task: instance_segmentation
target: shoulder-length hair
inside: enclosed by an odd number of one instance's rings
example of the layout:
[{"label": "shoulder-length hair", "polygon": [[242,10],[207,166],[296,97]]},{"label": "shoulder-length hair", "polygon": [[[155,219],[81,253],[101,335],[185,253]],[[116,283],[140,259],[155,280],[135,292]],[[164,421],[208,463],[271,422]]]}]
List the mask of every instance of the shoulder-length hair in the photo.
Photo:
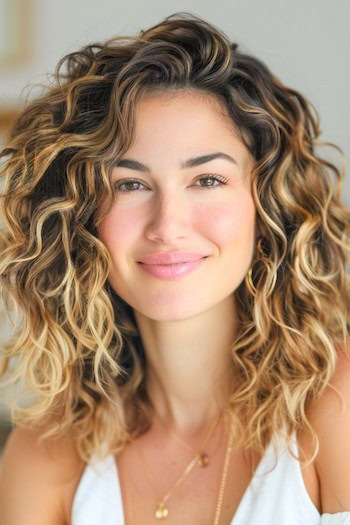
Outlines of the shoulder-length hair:
[{"label": "shoulder-length hair", "polygon": [[334,373],[338,352],[349,335],[349,277],[346,272],[349,255],[350,214],[341,201],[342,171],[315,152],[320,132],[317,113],[301,94],[283,84],[261,61],[241,51],[221,30],[189,13],[177,13],[134,37],[116,37],[104,43],[90,45],[63,58],[57,67],[54,84],[22,111],[14,126],[7,148],[3,151],[5,186],[0,199],[5,226],[1,232],[0,284],[8,315],[17,310],[16,334],[3,349],[2,375],[11,384],[24,380],[31,394],[29,403],[10,402],[13,421],[19,425],[42,428],[42,439],[71,432],[81,457],[90,462],[93,454],[116,453],[151,426],[151,405],[145,386],[147,363],[131,307],[112,290],[108,282],[110,255],[98,236],[97,207],[108,196],[106,214],[113,204],[114,190],[110,181],[110,170],[130,144],[134,135],[135,111],[141,98],[147,92],[186,89],[214,95],[223,103],[242,140],[255,159],[251,186],[268,266],[262,267],[256,261],[251,275],[257,294],[251,295],[244,280],[235,292],[241,329],[230,350],[237,371],[228,408],[239,441],[263,449],[274,434],[284,429],[288,438],[297,428],[312,428],[307,416],[308,403],[322,393]]}]

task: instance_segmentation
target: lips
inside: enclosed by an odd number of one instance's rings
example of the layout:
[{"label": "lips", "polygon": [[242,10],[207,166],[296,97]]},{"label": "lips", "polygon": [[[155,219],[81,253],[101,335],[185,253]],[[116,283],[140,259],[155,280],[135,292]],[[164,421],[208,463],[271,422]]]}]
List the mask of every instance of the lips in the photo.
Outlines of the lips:
[{"label": "lips", "polygon": [[207,256],[199,253],[187,252],[154,252],[145,255],[141,257],[138,262],[149,265],[169,265],[190,262],[197,261]]},{"label": "lips", "polygon": [[191,273],[204,263],[206,257],[202,257],[198,259],[191,261],[168,264],[151,264],[139,263],[141,270],[146,272],[155,278],[162,280],[175,280],[180,279],[187,275]]}]

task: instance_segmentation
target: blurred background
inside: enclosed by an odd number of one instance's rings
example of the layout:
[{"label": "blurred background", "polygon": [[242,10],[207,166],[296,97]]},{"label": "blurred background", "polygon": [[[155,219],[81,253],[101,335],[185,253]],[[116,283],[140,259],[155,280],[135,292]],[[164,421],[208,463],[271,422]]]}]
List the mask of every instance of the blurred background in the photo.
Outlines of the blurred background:
[{"label": "blurred background", "polygon": [[[160,21],[166,16],[179,11],[189,11],[220,27],[247,52],[251,52],[264,61],[283,82],[304,94],[314,105],[321,115],[322,140],[333,142],[340,146],[348,159],[350,152],[350,107],[348,93],[350,82],[349,54],[350,50],[350,34],[348,26],[350,7],[348,0],[292,0],[236,0],[209,2],[201,0],[146,0],[130,0],[126,2],[113,0],[0,0],[0,145],[4,144],[12,122],[26,100],[40,93],[40,84],[47,84],[59,59],[64,55],[94,41],[101,41],[117,34],[132,35]],[[9,415],[2,398],[5,394],[0,384],[0,451],[10,428]],[[0,305],[0,341],[5,342],[11,331],[3,318]],[[350,181],[347,173],[343,191],[343,199],[350,206]],[[327,153],[332,160],[338,162],[340,158],[334,153]]]}]

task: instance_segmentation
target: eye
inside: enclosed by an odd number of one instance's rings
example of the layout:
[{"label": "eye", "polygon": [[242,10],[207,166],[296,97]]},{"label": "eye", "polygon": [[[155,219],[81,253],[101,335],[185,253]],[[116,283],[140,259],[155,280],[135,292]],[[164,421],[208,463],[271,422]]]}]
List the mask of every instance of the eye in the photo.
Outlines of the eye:
[{"label": "eye", "polygon": [[[224,185],[228,183],[228,179],[224,177],[217,175],[207,174],[209,175],[201,176],[195,180],[195,183],[205,181],[205,184],[201,184],[197,185],[201,188],[208,188],[206,189],[216,188]],[[145,187],[141,182],[135,179],[125,179],[127,180],[116,181],[114,185],[117,192],[129,193],[141,190],[140,186]],[[208,180],[210,182],[208,185]]]},{"label": "eye", "polygon": [[[200,187],[205,188],[215,188],[224,185],[228,183],[228,179],[224,177],[217,175],[212,175],[208,175],[202,176],[198,178],[195,182],[202,181],[212,181],[212,183],[210,184],[200,185]],[[215,182],[217,182],[220,184],[215,184]]]},{"label": "eye", "polygon": [[[115,183],[115,187],[116,191],[125,192],[131,192],[136,191],[140,188],[135,188],[135,185],[142,185],[142,183],[136,180],[130,179],[131,180],[118,181]],[[121,188],[124,187],[125,189]]]}]

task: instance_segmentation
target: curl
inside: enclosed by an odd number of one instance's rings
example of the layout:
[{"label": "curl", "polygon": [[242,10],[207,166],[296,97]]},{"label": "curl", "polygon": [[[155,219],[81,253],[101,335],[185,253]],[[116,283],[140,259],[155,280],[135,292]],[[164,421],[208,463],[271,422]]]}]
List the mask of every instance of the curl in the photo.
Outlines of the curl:
[{"label": "curl", "polygon": [[88,462],[97,453],[119,452],[125,444],[150,428],[151,408],[145,387],[147,364],[131,307],[115,294],[107,282],[111,258],[97,234],[99,205],[107,198],[106,214],[113,202],[114,191],[109,178],[111,167],[133,141],[136,107],[146,92],[190,90],[213,95],[220,101],[255,160],[251,181],[259,226],[263,234],[263,249],[270,263],[262,267],[257,259],[251,275],[258,294],[252,298],[244,281],[235,292],[241,329],[230,350],[237,371],[228,411],[233,420],[238,441],[263,449],[272,436],[283,429],[288,437],[300,427],[312,429],[307,416],[307,404],[322,393],[333,375],[339,349],[349,334],[349,277],[345,271],[349,260],[349,212],[340,200],[343,172],[317,154],[319,126],[317,113],[301,94],[280,82],[261,61],[244,53],[217,28],[189,13],[178,13],[134,37],[120,37],[86,47],[61,59],[56,72],[56,82],[39,98],[29,103],[15,123],[8,145],[3,152],[4,161],[1,175],[6,179],[0,205],[5,226],[0,235],[0,291],[9,316],[17,312],[14,337],[3,349],[2,374],[10,386],[24,379],[34,398],[25,407],[11,402],[13,420],[17,424],[43,428],[43,438],[73,433],[80,456]]}]

